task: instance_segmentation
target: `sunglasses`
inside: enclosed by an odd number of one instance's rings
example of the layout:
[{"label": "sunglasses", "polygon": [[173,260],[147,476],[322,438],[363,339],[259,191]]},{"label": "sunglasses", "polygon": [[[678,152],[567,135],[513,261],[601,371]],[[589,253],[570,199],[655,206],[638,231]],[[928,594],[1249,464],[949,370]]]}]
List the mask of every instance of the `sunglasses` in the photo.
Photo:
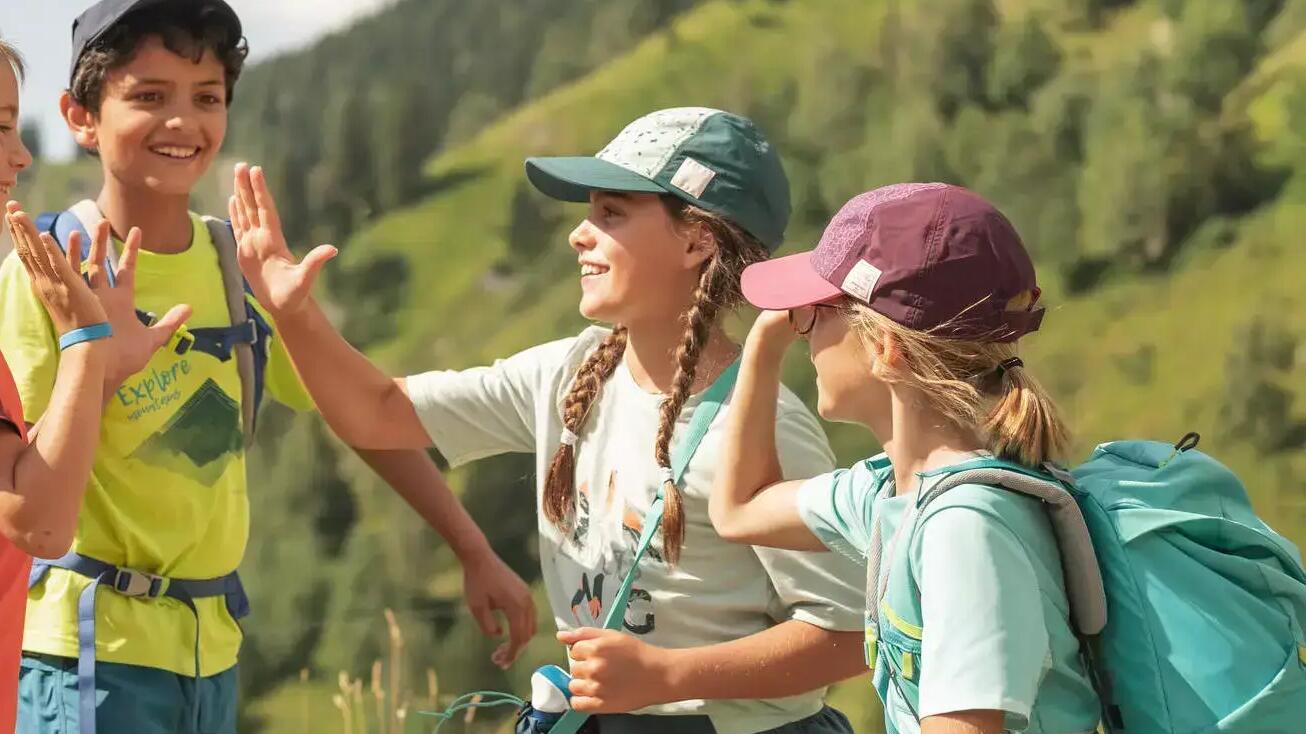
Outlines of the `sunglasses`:
[{"label": "sunglasses", "polygon": [[833,304],[819,303],[788,310],[788,319],[791,326],[798,335],[807,336],[814,328],[818,319],[818,315],[822,309],[828,309],[832,311],[838,311],[839,307]]}]

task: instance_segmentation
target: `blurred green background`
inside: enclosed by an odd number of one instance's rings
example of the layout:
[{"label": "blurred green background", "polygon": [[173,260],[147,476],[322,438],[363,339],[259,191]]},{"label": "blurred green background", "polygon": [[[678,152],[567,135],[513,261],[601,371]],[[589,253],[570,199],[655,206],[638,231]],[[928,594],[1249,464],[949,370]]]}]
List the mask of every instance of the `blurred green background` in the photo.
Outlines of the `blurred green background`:
[{"label": "blurred green background", "polygon": [[[488,2],[401,0],[304,50],[259,63],[239,83],[226,155],[267,166],[295,243],[341,245],[323,294],[347,336],[394,373],[472,366],[580,329],[574,257],[564,236],[583,213],[535,194],[521,173],[525,155],[595,151],[633,118],[659,107],[697,105],[725,108],[754,117],[783,152],[793,191],[792,248],[810,246],[841,202],[870,187],[903,180],[941,180],[967,185],[995,201],[1014,220],[1034,255],[1050,308],[1045,330],[1027,340],[1027,364],[1055,392],[1076,428],[1076,456],[1109,438],[1204,436],[1203,448],[1239,471],[1264,518],[1299,545],[1306,541],[1306,247],[1306,0],[714,0],[528,0]],[[266,414],[251,471],[253,537],[243,569],[256,608],[241,662],[246,732],[420,732],[435,722],[419,715],[472,688],[526,692],[533,667],[561,656],[542,594],[540,636],[512,671],[501,673],[461,602],[461,572],[450,550],[313,417],[273,408]],[[451,479],[503,558],[528,580],[537,580],[530,457],[507,455],[451,473]],[[20,196],[33,207],[53,207],[95,190],[99,169],[86,160],[38,164]],[[867,680],[841,684],[831,696],[863,732],[880,732],[879,709]],[[868,433],[846,426],[827,427],[842,463],[876,451]],[[225,163],[197,194],[196,209],[224,212]],[[815,391],[805,353],[792,357],[787,382],[810,402]],[[503,731],[504,717],[484,713],[443,731]]]}]

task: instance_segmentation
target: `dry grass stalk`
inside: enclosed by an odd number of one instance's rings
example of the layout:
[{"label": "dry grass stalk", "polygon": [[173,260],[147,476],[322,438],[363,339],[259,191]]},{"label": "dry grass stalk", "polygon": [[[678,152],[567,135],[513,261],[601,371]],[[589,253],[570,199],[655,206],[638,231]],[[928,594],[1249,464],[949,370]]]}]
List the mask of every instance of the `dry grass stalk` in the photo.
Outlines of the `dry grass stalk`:
[{"label": "dry grass stalk", "polygon": [[352,734],[353,728],[352,714],[347,696],[340,694],[333,694],[332,698],[332,702],[341,713],[342,717],[344,734]]},{"label": "dry grass stalk", "polygon": [[352,682],[351,689],[351,694],[354,705],[354,713],[356,718],[357,730],[362,734],[369,734],[369,728],[364,704],[363,691],[363,683],[362,679],[357,679]]},{"label": "dry grass stalk", "polygon": [[426,673],[428,692],[428,704],[431,709],[435,709],[438,703],[438,695],[439,689],[437,676],[434,669],[428,667]]},{"label": "dry grass stalk", "polygon": [[386,734],[388,718],[385,705],[385,691],[382,683],[383,671],[383,665],[381,660],[376,660],[372,666],[371,677],[371,692],[375,702],[378,725],[378,734]]},{"label": "dry grass stalk", "polygon": [[390,718],[396,730],[402,725],[397,715],[399,701],[403,695],[402,678],[404,643],[402,631],[392,609],[386,608],[384,612],[390,641],[389,652],[391,706]]},{"label": "dry grass stalk", "polygon": [[477,705],[481,702],[483,695],[478,693],[471,698],[471,704],[467,709],[464,716],[464,723],[469,727],[473,723],[477,709]]},{"label": "dry grass stalk", "polygon": [[309,676],[309,671],[306,667],[300,670],[300,675],[302,706],[301,716],[302,722],[302,730],[304,734],[310,734],[312,730],[310,698],[310,693],[308,688]]}]

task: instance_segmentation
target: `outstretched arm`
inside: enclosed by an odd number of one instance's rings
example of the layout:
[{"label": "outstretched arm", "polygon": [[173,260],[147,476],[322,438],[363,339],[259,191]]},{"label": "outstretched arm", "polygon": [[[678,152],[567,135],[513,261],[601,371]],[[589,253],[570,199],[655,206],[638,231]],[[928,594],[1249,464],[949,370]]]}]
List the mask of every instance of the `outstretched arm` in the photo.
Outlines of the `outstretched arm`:
[{"label": "outstretched arm", "polygon": [[709,502],[709,515],[719,536],[731,541],[796,550],[825,551],[826,547],[804,523],[798,513],[797,496],[802,480],[784,481],[775,440],[776,415],[782,358],[786,349],[796,338],[785,313],[767,311],[758,317],[745,343],[740,370],[728,417],[721,461]]},{"label": "outstretched arm", "polygon": [[498,637],[504,634],[496,613],[502,612],[508,624],[509,639],[503,642],[492,655],[492,662],[503,668],[510,666],[536,633],[536,610],[529,586],[495,552],[482,531],[459,501],[430,457],[420,450],[383,450],[355,449],[356,453],[410,505],[452,548],[463,569],[464,602],[483,634],[489,637]]},{"label": "outstretched arm", "polygon": [[425,448],[431,442],[401,381],[392,379],[345,341],[310,294],[321,268],[338,253],[334,247],[325,245],[315,248],[298,262],[285,241],[276,206],[262,170],[239,163],[235,172],[235,194],[230,201],[230,216],[238,244],[241,268],[255,295],[272,316],[300,376],[328,425],[350,446],[372,449]]}]

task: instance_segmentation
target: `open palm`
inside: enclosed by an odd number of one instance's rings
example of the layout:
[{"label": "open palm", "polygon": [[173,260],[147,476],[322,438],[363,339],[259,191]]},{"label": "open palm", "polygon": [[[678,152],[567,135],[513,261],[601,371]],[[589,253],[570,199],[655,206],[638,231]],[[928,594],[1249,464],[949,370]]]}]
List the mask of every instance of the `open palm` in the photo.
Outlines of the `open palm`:
[{"label": "open palm", "polygon": [[144,368],[156,351],[164,347],[191,314],[189,305],[176,305],[152,324],[146,325],[138,318],[135,303],[135,269],[142,240],[141,231],[134,227],[129,232],[116,268],[116,284],[110,285],[106,262],[112,231],[108,220],[101,220],[95,228],[83,279],[81,232],[70,233],[65,254],[48,233],[38,232],[31,218],[14,201],[7,205],[6,217],[18,256],[31,276],[34,289],[59,332],[108,321],[114,334],[109,343],[114,353],[105,377],[107,389],[116,389],[123,380]]},{"label": "open palm", "polygon": [[[116,354],[106,375],[106,383],[110,389],[115,389],[129,377],[143,369],[156,352],[170,342],[174,334],[191,315],[191,308],[187,305],[177,305],[148,326],[138,318],[135,300],[135,271],[142,240],[141,230],[134,227],[129,231],[116,267],[116,283],[110,287],[103,266],[103,253],[107,252],[112,233],[109,222],[103,219],[95,228],[87,274],[92,290],[101,303],[114,332],[112,343]],[[70,251],[79,248],[74,244],[70,244]]]},{"label": "open palm", "polygon": [[315,248],[299,262],[290,250],[286,242],[275,203],[261,168],[241,163],[235,167],[235,192],[229,203],[231,222],[238,245],[238,257],[241,269],[257,299],[277,318],[294,313],[306,304],[314,283],[323,265],[337,254],[337,249],[326,244]]}]

